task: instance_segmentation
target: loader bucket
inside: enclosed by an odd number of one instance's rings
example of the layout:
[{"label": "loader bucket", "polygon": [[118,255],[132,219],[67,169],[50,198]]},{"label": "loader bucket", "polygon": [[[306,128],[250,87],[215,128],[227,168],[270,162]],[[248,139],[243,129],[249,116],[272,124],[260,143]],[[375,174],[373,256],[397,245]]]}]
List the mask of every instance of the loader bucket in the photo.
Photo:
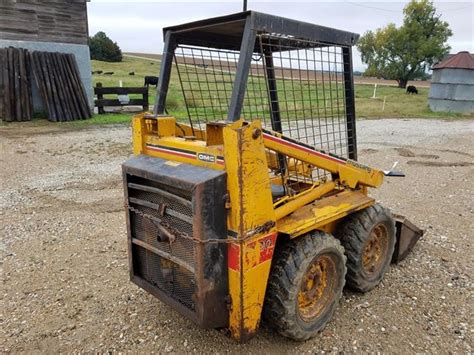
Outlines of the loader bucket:
[{"label": "loader bucket", "polygon": [[403,216],[399,215],[394,215],[395,220],[396,224],[396,242],[394,251],[392,259],[392,263],[397,263],[405,259],[407,255],[411,252],[419,238],[423,236],[424,231],[416,226],[408,220]]}]

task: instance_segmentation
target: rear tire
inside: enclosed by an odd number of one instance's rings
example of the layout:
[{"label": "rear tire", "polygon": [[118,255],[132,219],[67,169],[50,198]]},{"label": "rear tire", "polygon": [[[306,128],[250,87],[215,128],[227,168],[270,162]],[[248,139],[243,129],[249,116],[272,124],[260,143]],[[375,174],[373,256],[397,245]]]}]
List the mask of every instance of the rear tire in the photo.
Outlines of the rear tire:
[{"label": "rear tire", "polygon": [[266,295],[263,313],[264,320],[282,335],[295,340],[301,341],[313,337],[323,329],[332,316],[339,303],[344,285],[346,271],[344,250],[339,241],[331,235],[320,231],[316,231],[309,234],[287,242],[274,258]]},{"label": "rear tire", "polygon": [[339,226],[336,236],[341,242],[344,247],[347,258],[347,272],[346,281],[348,286],[352,289],[361,292],[365,292],[369,291],[378,285],[382,279],[390,264],[392,258],[396,240],[395,229],[395,222],[389,210],[378,204],[372,206],[351,215]]}]

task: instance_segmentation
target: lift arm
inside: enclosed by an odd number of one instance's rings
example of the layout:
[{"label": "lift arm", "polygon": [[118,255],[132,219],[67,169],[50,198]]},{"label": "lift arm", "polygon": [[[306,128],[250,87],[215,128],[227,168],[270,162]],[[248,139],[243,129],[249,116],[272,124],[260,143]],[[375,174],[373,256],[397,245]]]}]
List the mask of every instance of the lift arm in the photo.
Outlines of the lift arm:
[{"label": "lift arm", "polygon": [[352,160],[343,158],[323,151],[297,141],[278,133],[267,130],[263,130],[263,137],[265,147],[295,159],[302,161],[315,167],[323,169],[337,175],[341,184],[346,185],[351,188],[355,188],[358,186],[379,187],[382,183],[384,174],[381,170],[371,168]]}]

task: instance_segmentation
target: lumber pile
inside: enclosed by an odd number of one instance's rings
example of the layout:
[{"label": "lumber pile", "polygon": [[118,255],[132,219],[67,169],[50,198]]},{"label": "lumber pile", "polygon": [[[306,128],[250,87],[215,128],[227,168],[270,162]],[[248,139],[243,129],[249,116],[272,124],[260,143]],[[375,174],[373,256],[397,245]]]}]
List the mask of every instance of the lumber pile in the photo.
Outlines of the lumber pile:
[{"label": "lumber pile", "polygon": [[34,76],[48,113],[48,119],[51,121],[69,121],[90,118],[91,114],[86,93],[81,81],[76,61],[74,55],[70,54],[43,52],[36,51],[32,53],[32,62]]},{"label": "lumber pile", "polygon": [[4,121],[27,121],[31,120],[33,114],[33,110],[31,80],[31,72],[30,57],[28,51],[24,49],[12,48],[2,48],[0,51],[0,82],[1,92],[1,116]]},{"label": "lumber pile", "polygon": [[32,82],[35,81],[41,98],[45,107],[50,121],[70,121],[89,118],[92,116],[86,93],[81,81],[77,64],[73,54],[56,53],[35,51],[31,53],[27,49],[9,48],[0,49],[0,80],[1,96],[0,115],[4,121],[26,121],[31,120],[33,113],[32,90]]}]

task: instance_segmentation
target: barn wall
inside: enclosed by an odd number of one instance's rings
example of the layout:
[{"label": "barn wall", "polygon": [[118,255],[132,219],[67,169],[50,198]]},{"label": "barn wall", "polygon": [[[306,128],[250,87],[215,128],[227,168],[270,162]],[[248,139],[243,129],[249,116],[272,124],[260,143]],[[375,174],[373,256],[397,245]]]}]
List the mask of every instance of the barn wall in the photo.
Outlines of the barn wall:
[{"label": "barn wall", "polygon": [[53,1],[31,0],[20,0],[16,1],[6,0],[0,1],[0,39],[9,40],[35,41],[80,44],[87,44],[88,36],[87,13],[87,5],[85,1]]},{"label": "barn wall", "polygon": [[453,69],[445,68],[433,71],[432,80],[429,94],[428,103],[431,110],[437,112],[459,112],[470,113],[474,112],[474,70],[462,69]]}]

